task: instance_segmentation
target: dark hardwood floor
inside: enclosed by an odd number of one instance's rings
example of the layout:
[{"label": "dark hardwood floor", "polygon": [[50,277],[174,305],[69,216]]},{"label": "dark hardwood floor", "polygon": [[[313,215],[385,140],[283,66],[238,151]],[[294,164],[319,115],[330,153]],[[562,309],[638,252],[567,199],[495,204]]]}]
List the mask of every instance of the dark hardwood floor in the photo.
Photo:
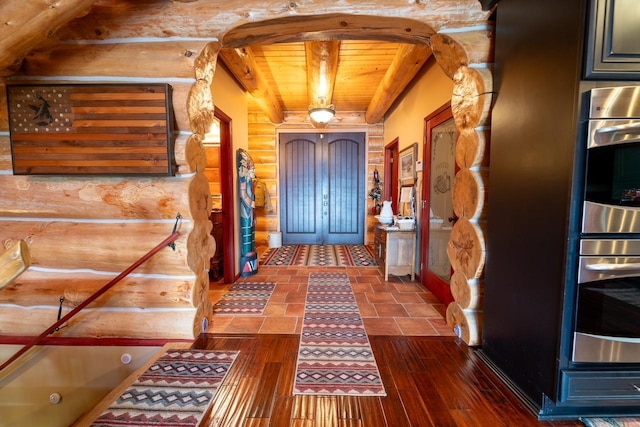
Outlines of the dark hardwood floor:
[{"label": "dark hardwood floor", "polygon": [[415,336],[369,336],[387,393],[387,397],[354,397],[296,396],[292,394],[299,340],[299,335],[240,334],[236,335],[203,334],[194,344],[193,349],[237,350],[241,352],[214,400],[210,412],[202,425],[230,427],[251,426],[336,427],[429,426],[439,427],[452,426],[524,427],[531,426],[584,426],[580,421],[539,421],[494,374],[477,355],[475,351],[453,337]]}]

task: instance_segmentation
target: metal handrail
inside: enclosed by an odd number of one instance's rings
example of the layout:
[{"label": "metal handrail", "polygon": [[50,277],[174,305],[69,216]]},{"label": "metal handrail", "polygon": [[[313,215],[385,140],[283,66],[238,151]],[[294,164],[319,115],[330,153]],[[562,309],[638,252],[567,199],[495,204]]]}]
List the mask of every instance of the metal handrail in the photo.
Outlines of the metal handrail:
[{"label": "metal handrail", "polygon": [[177,238],[179,234],[174,226],[172,234],[134,263],[121,273],[89,297],[31,341],[23,347],[0,366],[0,372],[16,360],[30,349],[39,343],[51,333],[57,329],[85,307],[99,297],[138,267],[166,246],[171,245]]}]

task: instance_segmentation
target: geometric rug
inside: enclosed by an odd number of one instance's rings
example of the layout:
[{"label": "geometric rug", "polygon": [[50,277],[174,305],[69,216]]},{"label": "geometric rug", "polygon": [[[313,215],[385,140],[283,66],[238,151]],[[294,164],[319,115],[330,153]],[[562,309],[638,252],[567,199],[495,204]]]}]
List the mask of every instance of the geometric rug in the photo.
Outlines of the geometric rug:
[{"label": "geometric rug", "polygon": [[372,247],[365,245],[284,245],[278,248],[269,248],[261,258],[259,264],[267,266],[304,266],[308,267],[312,266],[329,267],[360,267],[377,266],[373,253]]},{"label": "geometric rug", "polygon": [[184,427],[197,426],[203,417],[239,352],[235,351],[220,351],[177,349],[167,351],[118,398],[92,425],[97,426],[151,426]]},{"label": "geometric rug", "polygon": [[640,418],[620,417],[618,418],[602,417],[600,418],[580,418],[578,419],[584,423],[586,427],[640,427]]},{"label": "geometric rug", "polygon": [[239,314],[246,315],[262,315],[275,287],[275,283],[265,282],[238,282],[233,284],[227,292],[223,296],[213,307],[213,314],[218,315],[235,315]]},{"label": "geometric rug", "polygon": [[311,273],[309,278],[294,387],[294,395],[325,395],[386,396],[379,372],[348,276],[346,273]]}]

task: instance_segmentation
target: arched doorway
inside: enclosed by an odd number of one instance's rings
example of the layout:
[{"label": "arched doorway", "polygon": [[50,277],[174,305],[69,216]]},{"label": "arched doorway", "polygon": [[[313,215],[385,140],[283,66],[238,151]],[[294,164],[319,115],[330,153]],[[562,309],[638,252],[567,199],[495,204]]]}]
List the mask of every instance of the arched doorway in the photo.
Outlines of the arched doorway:
[{"label": "arched doorway", "polygon": [[[401,41],[418,44],[430,43],[437,61],[443,70],[454,82],[454,92],[452,96],[452,109],[457,129],[469,139],[480,139],[482,131],[479,127],[489,121],[492,87],[491,72],[468,66],[480,63],[484,66],[492,61],[493,46],[491,41],[492,25],[488,24],[482,28],[476,27],[449,32],[439,33],[427,23],[428,17],[412,19],[395,16],[355,15],[336,12],[342,8],[329,6],[323,13],[312,15],[298,15],[265,20],[237,26],[224,34],[221,44],[209,44],[205,57],[213,58],[222,47],[239,48],[253,44],[328,39],[364,38]],[[481,210],[470,211],[473,217],[465,218],[464,224],[471,222],[473,227],[477,228],[479,239],[484,239],[484,231],[478,221],[482,214]],[[449,254],[450,259],[464,258],[465,242],[456,242]],[[452,316],[448,321],[452,327],[461,323],[481,323],[477,319],[471,322]],[[485,195],[481,187],[476,185],[464,191],[476,192],[476,199],[484,199]],[[472,336],[462,333],[465,342],[478,343],[480,338],[477,334]],[[199,118],[207,117],[207,112],[201,109],[193,114]],[[477,158],[485,153],[468,153],[463,155]],[[459,165],[463,171],[474,165],[464,163]],[[481,312],[481,307],[476,307],[470,315]],[[385,22],[384,30],[374,24]],[[397,11],[399,15],[407,15],[404,11]],[[436,27],[441,28],[443,23],[438,22]],[[474,144],[465,146],[473,150]],[[481,271],[481,264],[475,271]],[[479,257],[481,263],[485,257]],[[465,315],[465,311],[457,310]]]}]

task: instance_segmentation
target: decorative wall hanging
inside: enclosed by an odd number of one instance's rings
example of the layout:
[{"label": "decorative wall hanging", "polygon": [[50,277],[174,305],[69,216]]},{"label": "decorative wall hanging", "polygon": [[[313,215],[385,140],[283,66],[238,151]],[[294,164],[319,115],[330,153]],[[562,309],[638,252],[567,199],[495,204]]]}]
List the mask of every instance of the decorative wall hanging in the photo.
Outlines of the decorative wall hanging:
[{"label": "decorative wall hanging", "polygon": [[415,162],[417,158],[417,142],[400,151],[399,155],[400,167],[399,172],[399,176],[400,186],[410,186],[414,184],[416,176],[415,166]]},{"label": "decorative wall hanging", "polygon": [[173,175],[173,149],[171,141],[171,87],[166,84],[126,84],[110,85],[100,84],[8,85],[7,90],[13,169],[15,175]]}]

